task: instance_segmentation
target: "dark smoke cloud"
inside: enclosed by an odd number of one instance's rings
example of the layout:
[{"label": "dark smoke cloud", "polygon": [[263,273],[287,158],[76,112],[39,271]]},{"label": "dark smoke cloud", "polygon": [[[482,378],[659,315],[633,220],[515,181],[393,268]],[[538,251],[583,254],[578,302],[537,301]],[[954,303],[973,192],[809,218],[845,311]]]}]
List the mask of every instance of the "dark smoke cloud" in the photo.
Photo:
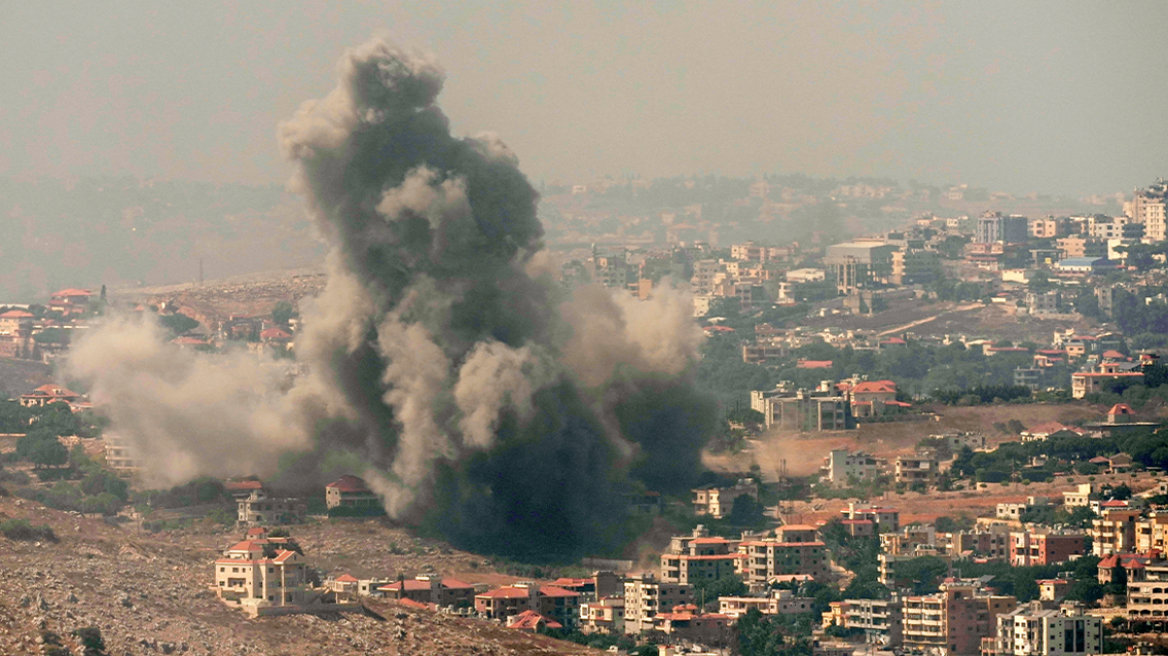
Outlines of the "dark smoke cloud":
[{"label": "dark smoke cloud", "polygon": [[[686,292],[663,286],[647,303],[598,287],[583,287],[566,298],[546,273],[534,190],[518,168],[515,155],[492,134],[456,139],[436,103],[444,75],[432,58],[374,40],[347,52],[339,64],[339,85],[323,99],[306,103],[278,130],[282,152],[298,164],[292,186],[303,195],[320,232],[331,246],[328,284],[321,296],[303,305],[304,331],[297,338],[298,355],[310,371],[275,403],[280,421],[237,422],[236,445],[312,445],[284,458],[281,481],[316,484],[359,459],[392,516],[436,529],[460,545],[483,550],[527,555],[566,554],[623,542],[621,494],[638,488],[677,491],[691,484],[700,468],[700,451],[713,426],[713,405],[692,388],[690,373],[701,338]],[[194,470],[209,455],[201,445],[170,435]],[[127,389],[90,367],[84,374],[96,389]],[[116,344],[120,334],[100,329],[91,339],[97,351],[102,340]],[[265,430],[281,430],[282,442]]]}]

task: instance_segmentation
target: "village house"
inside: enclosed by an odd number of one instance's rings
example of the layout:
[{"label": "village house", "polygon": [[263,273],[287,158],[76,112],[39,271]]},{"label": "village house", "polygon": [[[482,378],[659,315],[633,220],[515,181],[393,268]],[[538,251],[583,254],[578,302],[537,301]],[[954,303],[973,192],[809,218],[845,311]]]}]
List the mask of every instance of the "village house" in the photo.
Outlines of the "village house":
[{"label": "village house", "polygon": [[105,432],[102,436],[102,441],[104,445],[104,455],[106,467],[121,477],[132,477],[140,471],[142,465],[135,455],[135,450],[123,436],[110,432]]},{"label": "village house", "polygon": [[542,615],[532,610],[526,610],[513,617],[509,618],[506,625],[508,629],[517,630],[530,633],[538,633],[546,629],[562,629],[564,625],[551,618]]},{"label": "village house", "polygon": [[237,502],[237,526],[254,526],[262,524],[296,524],[305,522],[307,509],[305,503],[295,498],[281,498],[269,497],[266,491],[261,489],[252,489],[247,497]]},{"label": "village house", "polygon": [[733,508],[734,500],[744,495],[749,496],[757,501],[759,492],[758,482],[752,479],[740,479],[734,486],[726,487],[708,486],[692,489],[694,513],[698,515],[710,515],[717,520],[729,514]]},{"label": "village house", "polygon": [[593,633],[620,634],[624,632],[625,614],[625,600],[623,595],[604,597],[597,600],[584,603],[580,608],[580,631],[584,633]]},{"label": "village house", "polygon": [[326,505],[329,510],[340,507],[349,508],[373,508],[380,507],[381,503],[380,498],[370,490],[363,479],[350,475],[345,475],[326,485]]},{"label": "village house", "polygon": [[704,645],[715,646],[726,646],[731,642],[733,620],[727,616],[719,613],[702,613],[696,606],[688,604],[676,606],[669,612],[659,613],[654,619],[653,631],[675,640],[684,640]]},{"label": "village house", "polygon": [[73,392],[62,386],[50,384],[46,384],[37,388],[32,392],[20,396],[19,403],[25,407],[43,407],[50,403],[59,402],[72,403],[79,399],[81,395],[77,393]]},{"label": "village house", "polygon": [[727,616],[733,619],[737,619],[752,608],[756,609],[764,615],[774,615],[797,614],[811,612],[815,599],[810,597],[800,597],[790,590],[770,590],[766,596],[727,596],[719,597],[719,613]]},{"label": "village house", "polygon": [[505,621],[516,616],[525,611],[533,611],[566,627],[575,626],[579,616],[579,594],[556,587],[529,582],[521,582],[503,587],[474,596],[475,610],[482,616],[501,621]]},{"label": "village house", "polygon": [[396,600],[409,599],[416,602],[433,605],[437,607],[472,608],[475,603],[475,586],[453,578],[421,573],[412,580],[401,577],[398,581],[377,587],[377,591],[389,599]]},{"label": "village house", "polygon": [[295,542],[287,538],[260,538],[241,541],[225,550],[223,556],[214,562],[215,572],[214,582],[218,596],[224,603],[244,609],[251,617],[282,612],[304,612],[314,610],[346,610],[343,606],[326,601],[310,587],[305,559]]}]

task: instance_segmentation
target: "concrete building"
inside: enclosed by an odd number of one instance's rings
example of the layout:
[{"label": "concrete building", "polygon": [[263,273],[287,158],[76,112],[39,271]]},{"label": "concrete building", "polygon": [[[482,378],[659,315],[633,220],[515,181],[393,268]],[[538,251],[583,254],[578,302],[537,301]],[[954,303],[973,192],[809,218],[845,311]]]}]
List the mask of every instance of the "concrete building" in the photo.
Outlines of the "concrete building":
[{"label": "concrete building", "polygon": [[104,454],[107,467],[120,477],[130,477],[138,473],[141,469],[141,462],[137,459],[134,448],[127,439],[114,433],[107,432],[101,437],[104,444]]},{"label": "concrete building", "polygon": [[1088,507],[1091,500],[1091,495],[1095,493],[1095,487],[1093,483],[1083,483],[1076,486],[1075,490],[1063,492],[1064,506],[1069,508]]},{"label": "concrete building", "polygon": [[223,557],[215,561],[215,583],[217,595],[224,603],[244,609],[254,616],[269,608],[297,608],[306,606],[314,600],[314,595],[309,585],[304,557],[288,539],[268,538],[242,541],[225,550]]},{"label": "concrete building", "polygon": [[1114,381],[1128,381],[1132,384],[1141,384],[1145,375],[1139,371],[1114,371],[1106,370],[1102,371],[1095,370],[1091,371],[1081,371],[1072,373],[1072,398],[1081,399],[1088,395],[1105,391],[1107,384]]},{"label": "concrete building", "polygon": [[975,237],[975,244],[1012,244],[1025,243],[1029,237],[1029,228],[1027,218],[1019,216],[1004,216],[1000,213],[987,213],[978,219]]},{"label": "concrete building", "polygon": [[839,430],[845,430],[852,427],[851,407],[847,397],[822,393],[813,393],[806,390],[799,390],[792,394],[787,393],[766,398],[763,403],[766,426],[803,432],[813,432]]},{"label": "concrete building", "polygon": [[774,577],[782,575],[807,574],[820,581],[830,575],[830,557],[823,542],[782,542],[777,539],[743,541],[738,547],[740,568],[738,573],[749,586],[756,588],[765,585]]},{"label": "concrete building", "polygon": [[532,611],[545,617],[553,619],[566,627],[575,627],[579,617],[579,594],[553,586],[542,585],[532,582],[521,582],[474,596],[474,608],[480,615],[498,620],[508,620],[526,611]]},{"label": "concrete building", "polygon": [[899,456],[895,459],[894,476],[894,481],[899,484],[911,485],[915,483],[922,483],[929,486],[934,483],[939,473],[939,465],[936,458],[932,456],[913,455],[915,456]]},{"label": "concrete building", "polygon": [[897,250],[896,246],[879,242],[848,242],[828,246],[823,262],[839,291],[845,293],[853,289],[864,288],[887,281],[892,273],[892,254]]},{"label": "concrete building", "polygon": [[1010,564],[1014,566],[1031,566],[1057,564],[1085,554],[1085,534],[1057,533],[1049,531],[1034,530],[1011,532],[1011,541]]},{"label": "concrete building", "polygon": [[764,615],[782,615],[807,613],[812,611],[815,600],[811,597],[798,597],[792,590],[771,590],[765,596],[729,596],[719,597],[719,613],[736,620],[752,608],[756,609]]},{"label": "concrete building", "polygon": [[1053,290],[1043,293],[1026,293],[1026,303],[1030,315],[1037,316],[1056,314],[1059,312],[1059,307],[1060,295],[1058,290]]},{"label": "concrete building", "polygon": [[738,573],[741,556],[738,552],[738,544],[721,537],[696,536],[697,532],[704,529],[700,526],[695,531],[695,536],[681,536],[672,538],[670,550],[660,556],[660,570],[661,580],[668,583],[691,584],[701,580],[715,580]]},{"label": "concrete building", "polygon": [[592,633],[619,634],[624,633],[625,619],[625,600],[623,595],[618,597],[605,597],[597,600],[584,603],[580,606],[580,613],[579,628],[582,633]]},{"label": "concrete building", "polygon": [[716,647],[728,646],[731,642],[733,634],[732,627],[733,619],[719,613],[704,613],[691,603],[674,607],[668,612],[658,613],[653,622],[653,631],[661,634],[672,641],[686,641]]},{"label": "concrete building", "polygon": [[237,501],[237,526],[258,526],[266,524],[294,524],[304,522],[306,517],[306,504],[298,499],[269,497],[266,491],[262,489],[256,489],[251,491],[247,497]]},{"label": "concrete building", "polygon": [[714,518],[719,519],[729,514],[733,508],[734,501],[741,496],[750,496],[757,501],[759,493],[758,482],[751,479],[741,479],[734,486],[724,487],[708,486],[691,490],[693,497],[692,504],[696,515],[708,515]]},{"label": "concrete building", "polygon": [[890,282],[897,285],[920,284],[929,284],[935,280],[940,266],[940,261],[938,252],[923,249],[903,248],[892,253]]},{"label": "concrete building", "polygon": [[1168,564],[1159,563],[1143,566],[1143,580],[1127,580],[1127,614],[1129,620],[1156,622],[1162,629],[1168,621]]},{"label": "concrete building", "polygon": [[1168,238],[1168,232],[1166,220],[1166,199],[1168,199],[1168,183],[1161,179],[1144,190],[1137,190],[1133,195],[1133,199],[1124,203],[1125,214],[1135,222],[1144,225],[1146,240],[1153,243],[1163,241]]},{"label": "concrete building", "polygon": [[330,510],[337,507],[356,508],[371,508],[380,507],[381,503],[380,498],[369,489],[364,480],[356,476],[344,475],[335,481],[326,485],[326,505]]},{"label": "concrete building", "polygon": [[891,648],[900,647],[903,643],[903,604],[895,592],[890,600],[870,599],[846,600],[843,605],[845,627],[865,630],[866,643]]},{"label": "concrete building", "polygon": [[693,586],[661,581],[651,574],[630,577],[624,583],[624,633],[636,635],[652,629],[657,614],[681,605],[693,603]]},{"label": "concrete building", "polygon": [[848,507],[840,511],[841,519],[848,520],[854,520],[865,519],[873,522],[877,527],[878,532],[882,533],[889,532],[896,532],[900,530],[899,517],[899,511],[895,508],[878,506],[862,502],[849,502]]},{"label": "concrete building", "polygon": [[1044,609],[1042,601],[1035,601],[1028,605],[998,616],[994,652],[996,656],[1083,656],[1102,653],[1102,617],[1084,614],[1082,608],[1074,604],[1065,604],[1059,609]]},{"label": "concrete building", "polygon": [[832,487],[847,487],[854,481],[864,481],[873,479],[882,473],[883,468],[878,460],[874,457],[861,451],[852,453],[846,449],[833,449],[829,454],[826,469],[826,478]]},{"label": "concrete building", "polygon": [[1107,248],[1105,241],[1079,235],[1060,238],[1056,242],[1058,249],[1062,254],[1062,259],[1079,258],[1099,258],[1105,256]]},{"label": "concrete building", "polygon": [[996,635],[996,615],[1013,611],[1017,604],[1015,597],[989,594],[973,585],[946,582],[940,592],[932,595],[906,598],[904,602],[904,617],[903,640],[905,646],[945,656],[972,656],[980,652],[982,639]]},{"label": "concrete building", "polygon": [[1112,554],[1132,553],[1135,549],[1136,543],[1136,524],[1140,517],[1142,511],[1131,509],[1103,509],[1099,518],[1092,520],[1092,527],[1089,533],[1092,539],[1092,554],[1100,557]]},{"label": "concrete building", "polygon": [[472,608],[475,602],[475,586],[453,578],[430,574],[422,574],[416,576],[413,580],[402,578],[397,581],[376,587],[378,591],[387,598],[397,600],[407,599],[421,603],[432,604],[440,608],[452,607],[459,608]]}]

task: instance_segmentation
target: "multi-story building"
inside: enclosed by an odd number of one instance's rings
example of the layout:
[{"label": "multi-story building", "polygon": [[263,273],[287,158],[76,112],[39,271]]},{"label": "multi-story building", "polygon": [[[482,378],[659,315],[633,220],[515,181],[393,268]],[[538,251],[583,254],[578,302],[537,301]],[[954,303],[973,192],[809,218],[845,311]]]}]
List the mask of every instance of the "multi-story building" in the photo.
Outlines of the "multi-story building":
[{"label": "multi-story building", "polygon": [[396,600],[407,599],[421,603],[432,604],[441,608],[451,607],[460,608],[473,607],[475,600],[475,587],[457,579],[430,574],[421,574],[411,580],[403,578],[397,581],[379,586],[376,589],[387,598]]},{"label": "multi-story building", "polygon": [[899,512],[896,508],[876,506],[865,502],[849,502],[848,507],[840,511],[842,519],[866,519],[872,521],[877,527],[879,533],[900,531]]},{"label": "multi-story building", "polygon": [[1080,258],[1094,258],[1105,257],[1107,250],[1106,241],[1079,235],[1073,235],[1067,237],[1059,238],[1056,242],[1059,251],[1063,253],[1063,259]]},{"label": "multi-story building", "polygon": [[227,604],[241,607],[254,616],[267,608],[301,607],[311,602],[314,596],[309,585],[305,561],[300,549],[287,538],[262,538],[242,541],[225,550],[223,557],[215,561],[215,586],[219,598]]},{"label": "multi-story building", "polygon": [[1014,532],[1010,534],[1011,541],[1010,564],[1016,566],[1050,565],[1065,562],[1075,557],[1085,554],[1085,535],[1070,533],[1059,533],[1035,530]]},{"label": "multi-story building", "polygon": [[624,633],[625,619],[625,600],[623,596],[617,597],[606,597],[582,604],[580,608],[580,619],[579,626],[582,633],[595,633],[618,634]]},{"label": "multi-story building", "polygon": [[337,507],[354,508],[375,508],[381,505],[380,498],[370,490],[364,480],[358,477],[350,475],[345,475],[325,486],[326,498],[326,505],[330,510]]},{"label": "multi-story building", "polygon": [[281,498],[269,497],[266,491],[261,488],[252,490],[247,497],[237,501],[237,526],[259,526],[265,524],[290,524],[301,523],[305,520],[306,512],[306,503],[294,498]]},{"label": "multi-story building", "polygon": [[877,242],[849,242],[828,246],[823,262],[839,291],[845,293],[855,289],[864,288],[887,281],[892,273],[892,255],[898,248],[894,245]]},{"label": "multi-story building", "polygon": [[900,285],[913,284],[927,284],[935,280],[940,263],[938,252],[923,249],[903,248],[892,253],[890,282]]},{"label": "multi-story building", "polygon": [[996,635],[996,615],[1013,611],[1017,604],[1015,597],[989,594],[973,585],[945,583],[940,593],[904,599],[903,641],[905,646],[932,652],[944,656],[970,656],[979,653],[982,639]]},{"label": "multi-story building", "polygon": [[830,557],[823,542],[783,542],[777,539],[766,539],[762,540],[745,541],[738,545],[740,568],[738,572],[746,583],[755,588],[765,585],[774,577],[783,575],[806,574],[818,579],[825,579],[831,574]]},{"label": "multi-story building", "polygon": [[1135,222],[1145,225],[1145,236],[1146,240],[1153,243],[1168,239],[1168,233],[1166,219],[1166,204],[1168,204],[1168,183],[1161,179],[1154,184],[1143,190],[1137,190],[1134,194],[1132,200],[1124,203],[1125,214]]},{"label": "multi-story building", "polygon": [[1026,293],[1026,300],[1027,307],[1030,314],[1036,316],[1053,314],[1057,314],[1059,310],[1060,295],[1057,289],[1042,293]]},{"label": "multi-story building", "polygon": [[506,620],[527,611],[533,611],[547,618],[551,618],[566,627],[574,627],[579,619],[579,594],[553,586],[542,585],[532,582],[520,582],[474,596],[474,608],[480,615],[498,620]]},{"label": "multi-story building", "polygon": [[795,431],[810,432],[845,430],[852,427],[851,405],[848,399],[843,396],[823,393],[815,393],[800,389],[793,393],[785,393],[768,396],[762,402],[766,426]]},{"label": "multi-story building", "polygon": [[1047,217],[1045,218],[1035,218],[1029,219],[1028,225],[1030,236],[1036,239],[1054,239],[1068,234],[1070,229],[1070,222],[1062,217]]},{"label": "multi-story building", "polygon": [[692,489],[694,513],[698,515],[708,515],[717,519],[728,515],[732,510],[734,501],[741,496],[749,496],[757,500],[759,492],[758,482],[750,479],[741,479],[734,486],[722,487],[710,486]]},{"label": "multi-story building", "polygon": [[697,536],[698,531],[704,531],[704,527],[699,526],[694,536],[682,536],[672,538],[670,550],[660,556],[660,573],[662,582],[688,584],[703,580],[714,580],[738,573],[741,556],[737,550],[739,544],[721,537]]},{"label": "multi-story building", "polygon": [[624,583],[624,633],[636,635],[653,628],[655,619],[658,613],[668,611],[676,606],[691,603],[693,599],[693,586],[664,582],[649,574],[629,577]]},{"label": "multi-story building", "polygon": [[674,607],[667,612],[660,613],[654,618],[653,631],[664,635],[673,641],[688,641],[711,646],[726,646],[731,642],[733,633],[733,620],[727,616],[719,613],[704,613],[691,603]]},{"label": "multi-story building", "polygon": [[1064,506],[1071,508],[1080,507],[1088,507],[1091,501],[1091,497],[1095,492],[1095,487],[1093,483],[1085,483],[1077,485],[1074,490],[1063,492]]},{"label": "multi-story building", "polygon": [[916,455],[912,456],[900,456],[895,459],[894,479],[896,483],[910,484],[921,483],[928,485],[934,483],[939,473],[937,458],[931,456]]},{"label": "multi-story building", "polygon": [[1112,554],[1132,553],[1136,546],[1136,524],[1141,514],[1141,510],[1125,509],[1103,509],[1099,518],[1092,520],[1092,527],[1090,533],[1092,540],[1092,554],[1100,557]]},{"label": "multi-story building", "polygon": [[1140,553],[1146,553],[1154,549],[1158,550],[1163,553],[1168,553],[1168,513],[1160,512],[1152,512],[1149,516],[1140,520],[1136,524],[1136,551]]},{"label": "multi-story building", "polygon": [[1130,577],[1127,583],[1127,607],[1129,620],[1155,622],[1161,625],[1168,621],[1168,565],[1162,562],[1155,564],[1148,564],[1141,568],[1143,572],[1142,580],[1134,580]]},{"label": "multi-story building", "polygon": [[103,435],[105,461],[107,466],[118,476],[127,477],[133,476],[141,470],[141,463],[136,456],[135,449],[124,436],[108,432]]},{"label": "multi-story building", "polygon": [[832,487],[845,487],[855,482],[870,480],[880,475],[883,469],[879,461],[874,457],[861,451],[851,452],[846,449],[834,449],[829,453],[826,469],[826,478]]},{"label": "multi-story building", "polygon": [[903,605],[896,593],[893,593],[890,600],[868,599],[847,600],[843,603],[844,625],[848,629],[855,628],[865,630],[866,642],[890,648],[899,647],[903,642]]},{"label": "multi-story building", "polygon": [[995,656],[1083,656],[1102,653],[1102,617],[1085,614],[1081,607],[1075,604],[1065,604],[1059,609],[1044,609],[1042,601],[1034,601],[1028,605],[998,616],[994,652]]},{"label": "multi-story building", "polygon": [[757,610],[764,615],[779,615],[809,613],[813,610],[815,599],[811,597],[800,597],[790,590],[781,590],[770,590],[766,596],[725,596],[719,598],[719,613],[737,619],[753,608]]},{"label": "multi-story building", "polygon": [[1025,243],[1029,236],[1029,228],[1027,218],[1019,216],[1004,216],[1000,213],[992,213],[988,212],[978,219],[975,237],[975,244],[1010,244]]},{"label": "multi-story building", "polygon": [[1072,373],[1072,398],[1080,399],[1090,394],[1098,393],[1105,390],[1105,385],[1113,381],[1127,381],[1134,385],[1143,382],[1144,373],[1139,371],[1126,371],[1110,368],[1105,364],[1091,371],[1080,371]]}]

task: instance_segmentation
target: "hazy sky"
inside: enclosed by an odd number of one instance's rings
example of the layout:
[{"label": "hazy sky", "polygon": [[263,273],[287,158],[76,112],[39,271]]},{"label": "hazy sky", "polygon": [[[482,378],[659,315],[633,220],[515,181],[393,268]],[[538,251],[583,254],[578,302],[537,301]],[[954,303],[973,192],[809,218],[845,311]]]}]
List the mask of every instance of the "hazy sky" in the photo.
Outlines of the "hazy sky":
[{"label": "hazy sky", "polygon": [[1162,79],[1168,56],[1168,10],[1161,2],[779,2],[359,2],[4,2],[5,38],[0,41],[0,176],[123,174],[217,181],[282,182],[290,171],[275,149],[275,126],[306,99],[320,97],[334,85],[334,64],[343,50],[378,32],[437,55],[449,74],[441,101],[458,134],[494,130],[519,154],[523,169],[535,180],[575,180],[594,175],[797,172],[831,176],[880,175],[936,182],[961,182],[1010,191],[1080,194],[1126,190],[1168,175],[1168,89]]}]

